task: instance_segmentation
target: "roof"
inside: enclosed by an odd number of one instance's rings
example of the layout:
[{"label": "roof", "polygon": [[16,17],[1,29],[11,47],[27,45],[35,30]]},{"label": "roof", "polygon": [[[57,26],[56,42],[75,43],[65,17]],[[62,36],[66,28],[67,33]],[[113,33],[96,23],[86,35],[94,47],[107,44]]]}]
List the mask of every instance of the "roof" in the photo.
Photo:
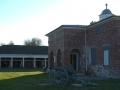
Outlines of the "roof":
[{"label": "roof", "polygon": [[26,54],[39,55],[47,55],[48,53],[48,46],[31,46],[17,45],[2,45],[4,46],[0,46],[0,54]]},{"label": "roof", "polygon": [[108,14],[112,14],[112,13],[109,9],[105,9],[105,11],[104,9],[100,15]]},{"label": "roof", "polygon": [[99,21],[94,23],[87,26],[86,28],[92,27],[96,25],[98,25],[102,23],[107,22],[111,20],[120,20],[120,16],[112,15],[111,16]]},{"label": "roof", "polygon": [[57,28],[54,30],[45,35],[46,36],[48,36],[59,30],[69,28],[80,28],[78,29],[83,28],[87,28],[92,27],[99,24],[103,23],[110,20],[116,19],[120,19],[120,16],[117,16],[113,14],[111,16],[97,22],[93,23],[89,25],[62,25]]},{"label": "roof", "polygon": [[85,25],[61,25],[61,27],[82,27],[80,28],[87,26]]},{"label": "roof", "polygon": [[62,25],[60,26],[54,30],[45,35],[46,36],[47,36],[56,31],[59,29],[72,28],[83,28],[87,26],[88,25]]}]

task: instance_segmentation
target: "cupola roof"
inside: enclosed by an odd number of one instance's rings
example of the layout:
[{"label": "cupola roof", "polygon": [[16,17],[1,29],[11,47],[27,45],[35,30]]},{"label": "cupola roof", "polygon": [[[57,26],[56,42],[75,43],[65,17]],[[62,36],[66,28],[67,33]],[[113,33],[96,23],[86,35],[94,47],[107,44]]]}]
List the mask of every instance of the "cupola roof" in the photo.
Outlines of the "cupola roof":
[{"label": "cupola roof", "polygon": [[108,9],[107,8],[108,4],[106,4],[106,9],[104,9],[100,15],[108,14],[112,14],[112,12]]}]

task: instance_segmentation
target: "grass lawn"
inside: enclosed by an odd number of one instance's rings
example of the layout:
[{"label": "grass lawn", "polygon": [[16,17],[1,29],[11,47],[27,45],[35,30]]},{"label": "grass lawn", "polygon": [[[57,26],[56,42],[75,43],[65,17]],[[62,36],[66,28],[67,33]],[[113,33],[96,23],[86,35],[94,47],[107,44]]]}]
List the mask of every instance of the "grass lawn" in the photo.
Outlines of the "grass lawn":
[{"label": "grass lawn", "polygon": [[48,83],[48,74],[43,73],[42,71],[43,70],[39,68],[35,69],[17,68],[13,69],[7,68],[0,68],[0,90],[120,90],[120,79],[116,79],[102,80],[93,80],[89,82],[93,82],[99,84],[98,86],[88,86],[76,87],[68,85],[67,85],[64,87],[54,87],[49,85],[47,86],[41,86],[40,84]]}]

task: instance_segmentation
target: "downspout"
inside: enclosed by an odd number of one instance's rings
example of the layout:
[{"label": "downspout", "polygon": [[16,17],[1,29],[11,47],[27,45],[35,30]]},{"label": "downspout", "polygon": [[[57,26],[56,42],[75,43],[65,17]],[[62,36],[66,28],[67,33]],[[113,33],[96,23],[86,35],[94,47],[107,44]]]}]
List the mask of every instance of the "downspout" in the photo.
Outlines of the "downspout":
[{"label": "downspout", "polygon": [[86,72],[87,70],[87,52],[86,39],[86,27],[85,30],[85,60]]}]

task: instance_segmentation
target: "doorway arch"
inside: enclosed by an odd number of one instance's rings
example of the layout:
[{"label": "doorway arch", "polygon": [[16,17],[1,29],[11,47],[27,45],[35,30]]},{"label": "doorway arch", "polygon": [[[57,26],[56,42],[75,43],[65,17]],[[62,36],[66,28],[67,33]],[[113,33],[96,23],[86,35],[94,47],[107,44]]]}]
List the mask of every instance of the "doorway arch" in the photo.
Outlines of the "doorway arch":
[{"label": "doorway arch", "polygon": [[61,54],[61,50],[59,49],[57,53],[57,66],[62,66],[62,61]]},{"label": "doorway arch", "polygon": [[49,64],[50,62],[50,67],[54,67],[54,56],[53,51],[51,51],[50,56],[50,61]]},{"label": "doorway arch", "polygon": [[80,54],[79,50],[75,49],[73,49],[70,53],[70,63],[72,66],[74,70],[79,71],[80,71]]}]

